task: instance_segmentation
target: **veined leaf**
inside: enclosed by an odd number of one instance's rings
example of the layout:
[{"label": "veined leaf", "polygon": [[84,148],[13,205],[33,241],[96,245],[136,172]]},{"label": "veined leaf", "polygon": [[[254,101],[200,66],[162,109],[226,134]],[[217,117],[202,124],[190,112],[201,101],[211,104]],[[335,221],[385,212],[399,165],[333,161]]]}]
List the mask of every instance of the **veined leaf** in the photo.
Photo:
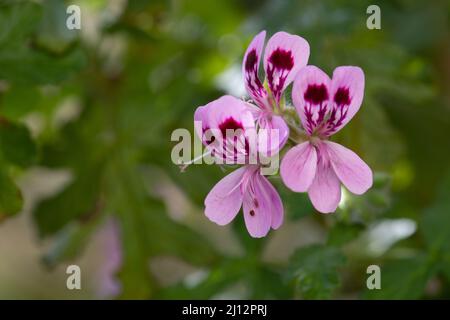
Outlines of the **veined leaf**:
[{"label": "veined leaf", "polygon": [[306,299],[326,299],[331,297],[336,288],[340,285],[339,272],[339,268],[343,266],[346,260],[345,256],[336,247],[319,245],[312,245],[307,247],[297,250],[291,258],[289,266],[288,277],[294,281],[301,296]]}]

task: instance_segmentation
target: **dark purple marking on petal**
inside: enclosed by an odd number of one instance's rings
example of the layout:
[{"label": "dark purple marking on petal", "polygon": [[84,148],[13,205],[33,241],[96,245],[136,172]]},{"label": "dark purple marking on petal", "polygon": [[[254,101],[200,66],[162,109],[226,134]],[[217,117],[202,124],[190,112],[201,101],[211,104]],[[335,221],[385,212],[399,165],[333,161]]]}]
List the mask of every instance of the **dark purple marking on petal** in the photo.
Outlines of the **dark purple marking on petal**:
[{"label": "dark purple marking on petal", "polygon": [[264,102],[266,95],[265,90],[258,76],[258,56],[256,52],[256,49],[252,49],[245,58],[245,81],[250,95],[261,108],[264,108]]},{"label": "dark purple marking on petal", "polygon": [[206,141],[207,145],[209,145],[214,142],[216,138],[214,137],[216,136],[211,136],[211,138],[210,139]]},{"label": "dark purple marking on petal", "polygon": [[330,115],[322,131],[324,135],[328,136],[336,132],[342,125],[347,116],[348,111],[351,100],[349,89],[345,87],[340,87],[336,92],[333,99],[334,102],[333,107],[329,114]]},{"label": "dark purple marking on petal", "polygon": [[[219,126],[220,132],[221,130],[223,140],[222,147],[223,147],[222,154],[223,159],[224,158],[232,159],[237,162],[239,154],[245,154],[248,158],[250,148],[248,139],[244,136],[244,141],[239,142],[239,138],[244,132],[244,128],[241,122],[238,121],[231,117],[224,120]],[[243,151],[241,147],[237,148],[242,142],[244,150]]]},{"label": "dark purple marking on petal", "polygon": [[254,203],[254,205],[256,209],[259,207],[259,203],[257,199],[255,197],[253,201]]},{"label": "dark purple marking on petal", "polygon": [[351,101],[349,94],[349,89],[344,87],[340,87],[336,92],[334,96],[334,100],[337,105],[340,106],[344,105],[348,105],[352,102]]},{"label": "dark purple marking on petal", "polygon": [[226,118],[224,122],[222,122],[219,126],[219,130],[220,128],[223,137],[225,138],[226,136],[227,130],[233,130],[233,132],[239,129],[243,129],[243,127],[242,123],[239,122],[234,119],[235,118],[230,117],[228,118]]},{"label": "dark purple marking on petal", "polygon": [[255,214],[255,212],[253,209],[249,211],[250,216],[252,216],[252,218]]},{"label": "dark purple marking on petal", "polygon": [[209,130],[211,129],[208,127],[206,127],[202,129],[202,131],[204,142],[205,143],[208,145],[209,145],[215,141],[216,139],[217,138],[213,135],[212,135],[209,137],[208,137],[204,134]]},{"label": "dark purple marking on petal", "polygon": [[249,72],[253,71],[254,68],[257,62],[258,58],[256,53],[256,49],[252,49],[248,54],[246,58],[245,67],[246,71]]},{"label": "dark purple marking on petal", "polygon": [[315,105],[319,105],[324,101],[328,99],[328,92],[326,87],[323,83],[321,84],[314,84],[308,85],[308,87],[304,94],[304,100],[310,103]]},{"label": "dark purple marking on petal", "polygon": [[285,50],[281,48],[276,48],[271,54],[268,60],[269,64],[267,68],[267,78],[269,86],[277,102],[279,102],[281,97],[283,88],[287,77],[290,71],[294,65],[294,58],[290,50]]},{"label": "dark purple marking on petal", "polygon": [[304,112],[307,124],[306,130],[310,134],[318,127],[319,127],[324,120],[326,116],[328,108],[329,101],[329,97],[328,90],[325,84],[322,83],[318,84],[309,84],[306,90],[303,95],[305,102]]},{"label": "dark purple marking on petal", "polygon": [[285,50],[281,48],[277,48],[277,49],[273,51],[269,59],[269,62],[277,69],[290,70],[293,68],[294,64],[294,59],[291,51],[289,50]]}]

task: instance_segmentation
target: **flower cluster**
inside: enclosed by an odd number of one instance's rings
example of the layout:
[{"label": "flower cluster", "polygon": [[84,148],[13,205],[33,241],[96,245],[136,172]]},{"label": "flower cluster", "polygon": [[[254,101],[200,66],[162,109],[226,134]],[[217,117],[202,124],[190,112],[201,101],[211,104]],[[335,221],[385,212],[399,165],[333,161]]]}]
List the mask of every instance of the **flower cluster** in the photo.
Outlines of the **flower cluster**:
[{"label": "flower cluster", "polygon": [[[278,229],[283,222],[284,208],[278,192],[261,172],[262,158],[272,156],[293,142],[294,146],[287,151],[281,161],[280,172],[283,183],[294,192],[307,192],[316,210],[322,213],[330,213],[335,211],[341,199],[341,183],[351,192],[359,195],[367,191],[372,185],[372,171],[353,151],[329,140],[331,136],[345,126],[357,112],[363,100],[364,84],[364,73],[359,67],[342,66],[335,69],[332,78],[315,66],[307,65],[310,51],[308,42],[301,37],[283,32],[276,33],[269,40],[264,50],[266,32],[262,31],[252,40],[243,58],[242,71],[245,85],[251,101],[244,101],[228,95],[197,108],[194,117],[197,133],[210,154],[230,164],[243,164],[243,166],[229,174],[216,184],[205,199],[205,214],[212,221],[220,225],[225,225],[231,222],[242,208],[247,229],[252,237],[265,237],[270,229]],[[293,81],[292,100],[300,121],[296,119],[292,107],[285,105],[284,92]],[[266,77],[263,83],[259,77],[259,67],[262,58]],[[254,162],[248,162],[249,157],[256,154]]]}]

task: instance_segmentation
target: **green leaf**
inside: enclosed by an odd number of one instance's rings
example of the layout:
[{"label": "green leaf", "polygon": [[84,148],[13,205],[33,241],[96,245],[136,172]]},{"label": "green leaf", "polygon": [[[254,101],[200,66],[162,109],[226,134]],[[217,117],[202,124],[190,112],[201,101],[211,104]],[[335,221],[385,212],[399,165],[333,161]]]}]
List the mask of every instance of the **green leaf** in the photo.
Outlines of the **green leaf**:
[{"label": "green leaf", "polygon": [[0,78],[14,83],[27,84],[56,84],[66,79],[76,71],[78,71],[85,65],[85,57],[83,52],[79,49],[74,49],[66,54],[49,54],[40,50],[37,46],[33,46],[34,34],[39,24],[43,18],[41,5],[27,2],[20,2],[1,6],[0,17]]},{"label": "green leaf", "polygon": [[3,93],[1,104],[0,113],[3,116],[11,120],[19,120],[25,115],[32,111],[38,104],[41,98],[40,94],[37,88],[32,87],[28,86],[12,86],[9,90]]},{"label": "green leaf", "polygon": [[450,253],[446,253],[443,257],[440,266],[440,271],[443,273],[447,280],[448,281],[450,282]]},{"label": "green leaf", "polygon": [[21,192],[9,176],[3,171],[5,170],[0,169],[0,220],[8,216],[13,215],[17,213],[22,209],[23,203]]},{"label": "green leaf", "polygon": [[337,223],[331,230],[328,237],[327,244],[335,246],[340,246],[344,245],[353,240],[357,238],[360,233],[364,228],[360,225],[353,224]]},{"label": "green leaf", "polygon": [[0,151],[3,159],[13,164],[23,167],[29,166],[35,162],[37,157],[37,149],[31,137],[29,130],[23,125],[17,124],[10,122],[2,121],[4,122],[0,122]]},{"label": "green leaf", "polygon": [[123,287],[122,298],[149,298],[154,294],[155,290],[154,280],[149,273],[149,264],[151,257],[162,255],[174,255],[194,264],[209,264],[213,262],[217,255],[207,240],[189,228],[170,219],[162,203],[156,199],[149,196],[142,180],[142,174],[133,166],[134,160],[129,150],[122,150],[111,159],[107,177],[107,201],[111,211],[115,212],[121,222],[124,257],[123,267],[119,274]]},{"label": "green leaf", "polygon": [[54,234],[73,220],[89,217],[97,212],[99,208],[99,203],[100,171],[99,167],[91,170],[80,173],[76,176],[74,181],[69,184],[64,190],[53,197],[42,201],[33,212],[33,217],[39,231],[39,235],[43,237]]},{"label": "green leaf", "polygon": [[246,251],[246,255],[258,259],[266,243],[270,236],[265,237],[261,238],[254,238],[250,236],[245,223],[244,219],[243,214],[238,214],[232,223],[233,229],[239,241]]},{"label": "green leaf", "polygon": [[8,4],[8,3],[0,4],[0,48],[2,49],[10,47],[14,44],[24,43],[24,39],[32,33],[39,22],[42,13],[41,6],[33,2],[17,1],[18,2]]},{"label": "green leaf", "polygon": [[19,84],[31,84],[35,85],[44,84],[57,84],[69,77],[77,71],[81,70],[84,66],[86,61],[83,52],[79,49],[71,50],[68,54],[60,56],[52,56],[42,52],[19,48],[5,51],[0,51],[0,79],[4,79]]},{"label": "green leaf", "polygon": [[249,272],[248,276],[244,278],[249,281],[249,285],[251,289],[249,299],[288,299],[292,294],[292,288],[286,283],[286,279],[283,279],[283,274],[277,270],[265,265],[261,263],[261,264]]},{"label": "green leaf", "polygon": [[38,35],[36,40],[37,44],[55,53],[61,53],[68,49],[76,38],[78,34],[77,30],[69,30],[66,25],[66,20],[68,16],[66,12],[67,5],[63,1],[57,0],[48,0],[43,3],[43,14],[40,22]]},{"label": "green leaf", "polygon": [[283,200],[284,205],[286,213],[291,219],[296,220],[301,219],[306,216],[310,215],[315,212],[307,193],[296,193],[289,190],[284,186],[277,189],[280,190],[280,195]]},{"label": "green leaf", "polygon": [[166,299],[207,299],[212,297],[212,296],[221,292],[238,281],[246,272],[247,265],[244,260],[238,259],[225,259],[214,268],[206,273],[205,278],[198,282],[200,283],[193,286],[183,283],[178,284],[161,290],[158,294],[157,298]]},{"label": "green leaf", "polygon": [[430,261],[429,257],[425,255],[418,255],[418,256],[411,258],[394,261],[387,264],[381,267],[381,289],[366,290],[364,297],[370,299],[418,299],[422,297],[426,283],[431,276],[435,274],[436,269]]},{"label": "green leaf", "polygon": [[295,252],[290,261],[288,273],[288,277],[294,281],[301,296],[306,299],[326,299],[331,297],[333,293],[340,284],[338,269],[343,266],[346,260],[345,256],[336,247],[319,245],[313,245],[299,249]]},{"label": "green leaf", "polygon": [[420,223],[421,229],[427,244],[430,248],[438,249],[448,253],[450,250],[450,227],[449,229],[450,221],[450,198],[448,195],[450,188],[450,174],[447,174],[444,178],[438,191],[438,194],[435,200],[431,206],[425,210]]}]

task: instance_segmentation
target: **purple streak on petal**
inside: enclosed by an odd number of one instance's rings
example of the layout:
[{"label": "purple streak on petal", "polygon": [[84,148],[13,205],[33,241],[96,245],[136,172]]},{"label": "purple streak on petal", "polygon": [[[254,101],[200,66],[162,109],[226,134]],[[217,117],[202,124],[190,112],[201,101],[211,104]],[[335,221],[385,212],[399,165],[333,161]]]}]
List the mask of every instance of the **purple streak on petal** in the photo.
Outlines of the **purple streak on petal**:
[{"label": "purple streak on petal", "polygon": [[248,72],[253,72],[255,68],[258,61],[258,57],[256,53],[256,49],[252,49],[248,54],[245,60],[245,70]]},{"label": "purple streak on petal", "polygon": [[198,108],[194,116],[195,120],[203,120],[201,129],[196,121],[196,131],[202,131],[202,141],[216,158],[223,160],[228,164],[243,163],[248,156],[250,148],[247,133],[252,131],[255,127],[255,121],[251,112],[250,104],[231,96],[226,95],[202,107]]},{"label": "purple streak on petal", "polygon": [[281,48],[278,48],[274,51],[273,51],[269,59],[270,64],[272,64],[273,68],[276,69],[281,70],[285,70],[289,71],[293,68],[294,64],[294,59],[291,51],[289,50],[285,50]]},{"label": "purple streak on petal", "polygon": [[244,130],[242,123],[230,116],[231,117],[226,118],[223,122],[219,124],[219,129],[221,130],[222,136],[222,137],[226,137],[227,135],[227,130],[231,130],[234,131],[240,129]]},{"label": "purple streak on petal", "polygon": [[327,75],[320,69],[314,66],[306,66],[299,71],[294,83],[292,94],[292,98],[295,106],[306,132],[311,135],[321,126],[329,110],[330,86],[331,81]]},{"label": "purple streak on petal", "polygon": [[256,35],[248,47],[243,59],[242,70],[244,82],[248,93],[258,106],[263,109],[268,110],[267,93],[262,84],[258,76],[259,67],[266,33],[267,32],[263,31]]},{"label": "purple streak on petal", "polygon": [[293,80],[299,70],[306,65],[309,57],[309,44],[303,38],[283,32],[278,32],[269,39],[265,52],[265,56],[264,65],[268,84],[277,103],[279,102],[285,89]]},{"label": "purple streak on petal", "polygon": [[268,60],[267,77],[269,86],[277,102],[280,100],[282,92],[285,86],[286,79],[288,75],[294,64],[292,53],[290,50],[284,50],[280,48],[275,49]]},{"label": "purple streak on petal", "polygon": [[330,136],[338,131],[350,121],[360,108],[363,98],[365,81],[363,72],[359,67],[347,66],[343,66],[335,69],[332,80],[331,89],[333,100],[330,109],[330,115],[328,120],[320,132],[326,136]]}]

